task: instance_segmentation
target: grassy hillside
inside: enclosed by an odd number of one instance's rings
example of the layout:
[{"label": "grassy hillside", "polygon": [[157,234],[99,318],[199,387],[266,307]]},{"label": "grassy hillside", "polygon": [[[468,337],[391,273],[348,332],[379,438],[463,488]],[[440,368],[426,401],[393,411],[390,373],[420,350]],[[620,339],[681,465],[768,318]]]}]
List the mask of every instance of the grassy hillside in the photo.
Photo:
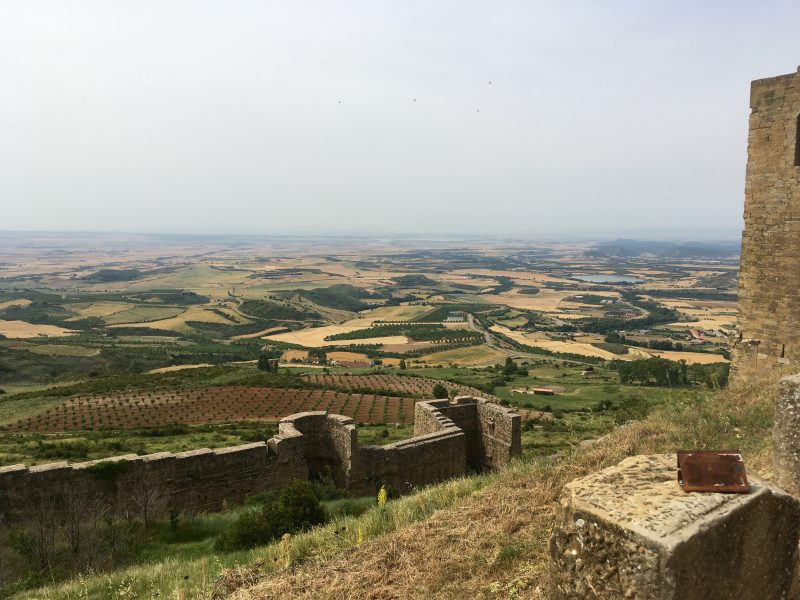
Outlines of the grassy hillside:
[{"label": "grassy hillside", "polygon": [[577,446],[557,456],[520,460],[502,472],[451,481],[389,503],[384,510],[375,507],[358,517],[340,517],[325,526],[298,535],[285,542],[231,554],[186,554],[184,558],[160,561],[18,595],[14,598],[221,598],[230,595],[240,600],[280,598],[466,598],[546,598],[547,543],[561,488],[568,481],[613,464],[632,454],[673,451],[679,447],[702,448],[741,447],[750,471],[770,479],[770,437],[775,386],[752,386],[699,394],[659,406],[643,421],[625,425],[594,443]]}]

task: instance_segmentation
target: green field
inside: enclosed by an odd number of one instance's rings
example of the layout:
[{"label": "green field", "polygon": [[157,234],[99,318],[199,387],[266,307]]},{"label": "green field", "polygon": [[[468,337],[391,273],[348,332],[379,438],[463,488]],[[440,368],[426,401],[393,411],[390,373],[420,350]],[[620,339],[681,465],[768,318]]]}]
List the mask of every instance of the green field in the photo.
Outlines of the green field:
[{"label": "green field", "polygon": [[161,306],[136,306],[135,308],[119,312],[101,318],[109,325],[128,323],[141,323],[160,320],[175,317],[185,312],[185,308],[181,307]]},{"label": "green field", "polygon": [[76,345],[56,344],[50,343],[40,344],[25,342],[16,342],[10,343],[6,342],[4,346],[17,350],[24,350],[36,354],[56,356],[90,357],[99,354],[100,349]]}]

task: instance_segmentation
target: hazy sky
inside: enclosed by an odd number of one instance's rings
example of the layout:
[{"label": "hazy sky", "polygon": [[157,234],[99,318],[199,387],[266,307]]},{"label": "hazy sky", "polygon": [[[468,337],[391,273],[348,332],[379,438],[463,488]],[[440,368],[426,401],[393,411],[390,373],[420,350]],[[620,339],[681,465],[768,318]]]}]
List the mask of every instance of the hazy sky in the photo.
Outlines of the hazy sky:
[{"label": "hazy sky", "polygon": [[742,213],[750,80],[794,71],[800,62],[800,2],[554,0],[547,2],[396,1],[339,2],[204,0],[2,0],[0,10],[0,229],[234,233],[309,232],[491,233],[535,236],[539,232],[585,233],[646,228],[740,228]]}]

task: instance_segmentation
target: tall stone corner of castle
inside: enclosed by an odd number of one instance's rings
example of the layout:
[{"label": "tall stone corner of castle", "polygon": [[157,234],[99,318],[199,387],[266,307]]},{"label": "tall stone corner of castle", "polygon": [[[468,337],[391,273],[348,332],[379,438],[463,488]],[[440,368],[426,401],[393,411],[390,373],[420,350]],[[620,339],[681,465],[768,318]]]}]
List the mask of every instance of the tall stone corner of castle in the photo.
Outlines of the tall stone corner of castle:
[{"label": "tall stone corner of castle", "polygon": [[762,375],[788,374],[794,364],[800,363],[800,271],[793,267],[800,264],[800,71],[755,81],[751,85],[747,168],[745,178],[744,230],[742,240],[738,298],[738,338],[733,345],[734,378],[747,379]]}]

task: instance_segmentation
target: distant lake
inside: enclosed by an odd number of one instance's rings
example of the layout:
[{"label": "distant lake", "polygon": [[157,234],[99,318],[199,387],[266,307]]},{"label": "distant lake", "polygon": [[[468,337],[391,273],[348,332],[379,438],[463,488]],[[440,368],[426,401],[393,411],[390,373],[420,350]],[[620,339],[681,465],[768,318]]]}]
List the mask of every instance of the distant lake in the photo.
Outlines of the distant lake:
[{"label": "distant lake", "polygon": [[632,284],[639,283],[643,283],[643,281],[629,276],[602,274],[591,274],[587,275],[573,275],[570,277],[581,281],[593,283],[628,283]]}]

